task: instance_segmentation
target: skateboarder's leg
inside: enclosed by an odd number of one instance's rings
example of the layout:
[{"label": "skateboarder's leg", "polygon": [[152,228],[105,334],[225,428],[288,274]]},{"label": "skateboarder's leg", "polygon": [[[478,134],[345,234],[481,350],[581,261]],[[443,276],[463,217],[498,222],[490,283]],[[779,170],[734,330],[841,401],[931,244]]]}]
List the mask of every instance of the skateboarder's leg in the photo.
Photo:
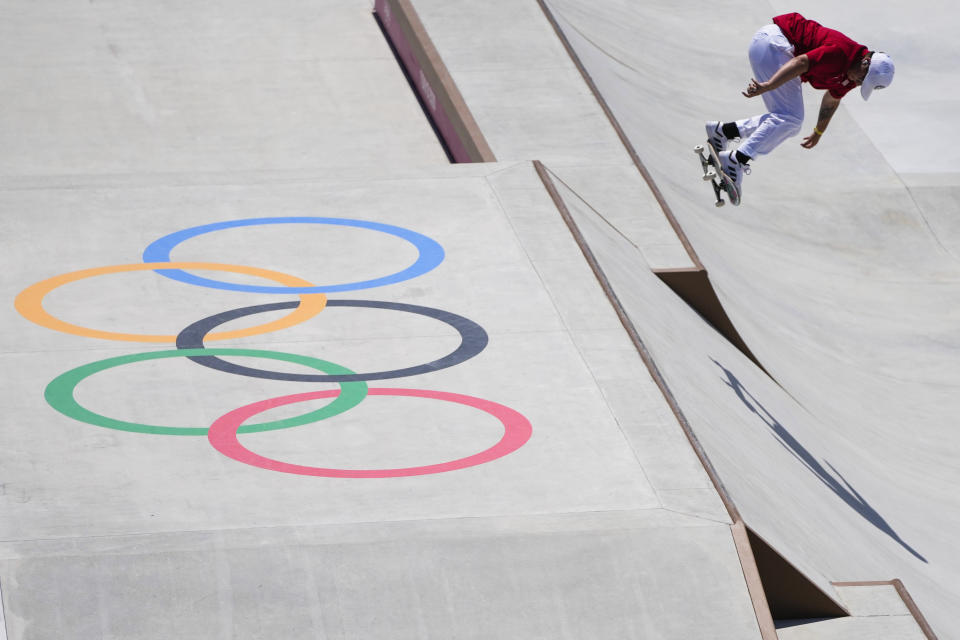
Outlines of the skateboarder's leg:
[{"label": "skateboarder's leg", "polygon": [[[761,94],[769,113],[736,122],[744,143],[739,148],[740,153],[751,158],[768,153],[788,138],[798,134],[802,125],[804,111],[800,78],[795,78],[772,91]],[[793,57],[793,47],[776,25],[768,25],[757,32],[749,48],[749,57],[756,79],[761,82],[767,81],[779,68]]]},{"label": "skateboarder's leg", "polygon": [[[747,161],[770,152],[786,139],[799,133],[802,125],[804,111],[800,78],[795,78],[772,91],[761,94],[768,113],[732,123],[718,123],[716,127],[728,140],[739,136],[743,142],[738,149],[719,154],[721,169],[734,184],[738,200],[742,192],[741,181],[745,173],[751,173]],[[755,79],[760,82],[766,82],[785,64],[794,57],[794,49],[777,25],[769,25],[756,32],[749,49],[749,56]]]},{"label": "skateboarder's leg", "polygon": [[737,151],[751,159],[769,153],[787,139],[796,135],[801,131],[802,119],[790,114],[776,113],[768,113],[761,116],[736,122],[741,131],[746,133],[746,138]]}]

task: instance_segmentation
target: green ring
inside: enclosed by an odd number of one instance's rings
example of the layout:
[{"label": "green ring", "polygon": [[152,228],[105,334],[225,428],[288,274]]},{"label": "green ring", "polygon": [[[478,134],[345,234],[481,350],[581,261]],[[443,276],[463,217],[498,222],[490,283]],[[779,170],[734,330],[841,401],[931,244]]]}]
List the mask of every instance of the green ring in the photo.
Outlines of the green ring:
[{"label": "green ring", "polygon": [[[83,365],[62,374],[50,382],[45,390],[44,397],[51,407],[70,418],[98,426],[125,431],[152,434],[206,436],[209,427],[171,427],[134,423],[113,419],[93,412],[81,406],[74,398],[74,390],[81,381],[98,372],[129,363],[166,358],[214,355],[259,357],[301,364],[330,375],[354,375],[353,371],[339,365],[311,357],[272,351],[232,348],[203,348],[199,349],[183,349],[147,352],[110,358]],[[243,425],[238,433],[262,432],[292,427],[325,419],[346,411],[363,401],[367,394],[367,383],[360,381],[340,382],[341,392],[334,401],[319,409],[300,416],[269,422]]]}]

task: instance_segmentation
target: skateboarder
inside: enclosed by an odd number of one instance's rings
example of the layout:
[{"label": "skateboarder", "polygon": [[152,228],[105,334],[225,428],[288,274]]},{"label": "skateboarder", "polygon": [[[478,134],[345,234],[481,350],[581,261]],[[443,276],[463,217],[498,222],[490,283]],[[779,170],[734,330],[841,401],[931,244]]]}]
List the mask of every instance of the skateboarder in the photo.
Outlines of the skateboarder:
[{"label": "skateboarder", "polygon": [[[802,146],[810,150],[819,142],[841,100],[850,90],[859,85],[862,98],[867,101],[873,91],[890,86],[894,75],[894,65],[888,54],[871,51],[839,32],[825,27],[795,12],[774,17],[773,24],[764,27],[756,33],[749,48],[749,59],[755,76],[742,94],[749,99],[761,95],[769,113],[733,122],[707,121],[706,128],[709,143],[718,151],[723,171],[733,180],[739,192],[743,173],[750,173],[748,161],[770,152],[782,142],[800,132],[804,115],[801,82],[809,82],[814,88],[826,90],[822,99],[818,119],[812,134],[803,140]],[[738,138],[744,140],[739,148],[727,150],[728,143]]]}]

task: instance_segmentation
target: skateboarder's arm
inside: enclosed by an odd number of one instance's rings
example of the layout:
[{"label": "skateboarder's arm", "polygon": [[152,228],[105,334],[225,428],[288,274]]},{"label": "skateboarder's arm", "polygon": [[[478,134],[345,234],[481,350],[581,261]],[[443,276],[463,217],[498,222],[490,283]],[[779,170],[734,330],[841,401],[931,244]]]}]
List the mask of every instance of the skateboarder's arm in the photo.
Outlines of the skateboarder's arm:
[{"label": "skateboarder's arm", "polygon": [[817,123],[812,134],[804,139],[802,146],[805,148],[813,148],[818,143],[840,103],[841,99],[832,96],[830,92],[826,91],[823,96]]},{"label": "skateboarder's arm", "polygon": [[807,72],[810,67],[810,62],[807,55],[803,54],[793,58],[780,67],[774,75],[767,82],[758,82],[753,78],[743,94],[746,98],[754,97],[778,88],[787,82]]}]

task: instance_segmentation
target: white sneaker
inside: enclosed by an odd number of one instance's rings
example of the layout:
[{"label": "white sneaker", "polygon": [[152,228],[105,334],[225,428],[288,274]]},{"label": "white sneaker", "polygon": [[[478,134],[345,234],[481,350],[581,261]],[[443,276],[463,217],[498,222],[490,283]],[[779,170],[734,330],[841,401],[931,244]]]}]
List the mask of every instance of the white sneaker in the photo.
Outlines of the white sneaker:
[{"label": "white sneaker", "polygon": [[[734,185],[736,192],[736,201],[734,204],[738,203],[742,195],[742,190],[741,186],[743,175],[751,173],[751,169],[748,165],[740,163],[736,158],[736,150],[730,150],[718,154],[721,166],[720,169],[730,178]],[[733,199],[732,193],[730,198]]]},{"label": "white sneaker", "polygon": [[732,141],[723,133],[721,121],[710,121],[705,124],[705,128],[708,142],[712,145],[718,154],[726,150],[728,143]]}]

